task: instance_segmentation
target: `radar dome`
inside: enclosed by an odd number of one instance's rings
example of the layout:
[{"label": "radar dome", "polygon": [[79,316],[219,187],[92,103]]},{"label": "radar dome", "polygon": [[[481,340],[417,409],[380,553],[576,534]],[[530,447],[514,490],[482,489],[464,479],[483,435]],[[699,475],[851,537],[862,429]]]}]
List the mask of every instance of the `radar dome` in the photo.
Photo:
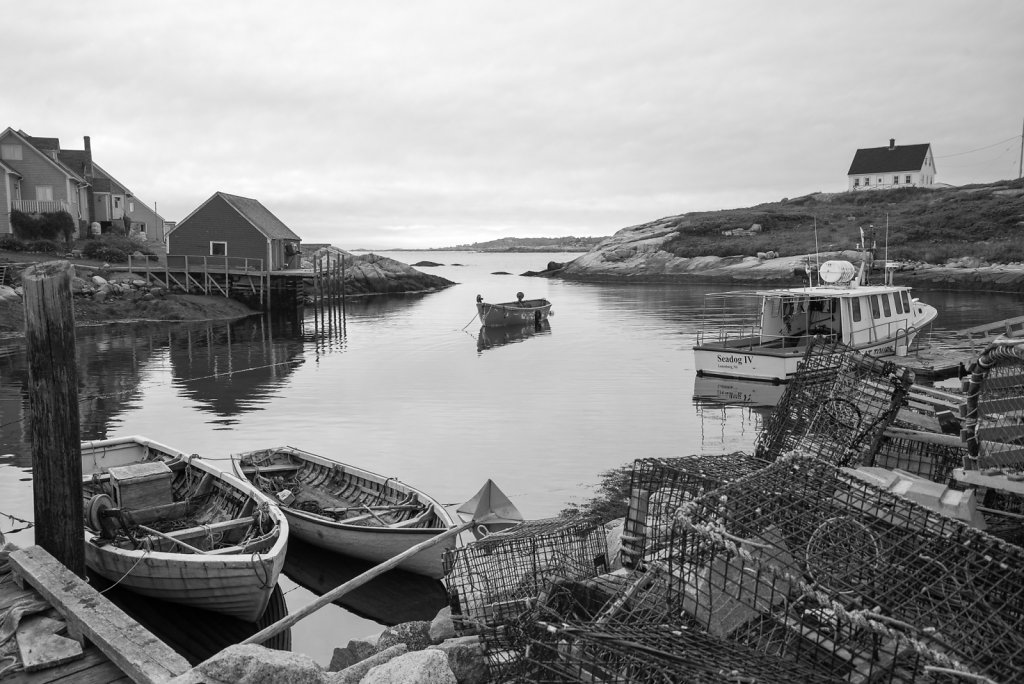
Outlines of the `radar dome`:
[{"label": "radar dome", "polygon": [[856,277],[856,270],[853,264],[847,261],[839,260],[828,260],[820,266],[819,277],[823,282],[831,284],[845,284],[850,282]]}]

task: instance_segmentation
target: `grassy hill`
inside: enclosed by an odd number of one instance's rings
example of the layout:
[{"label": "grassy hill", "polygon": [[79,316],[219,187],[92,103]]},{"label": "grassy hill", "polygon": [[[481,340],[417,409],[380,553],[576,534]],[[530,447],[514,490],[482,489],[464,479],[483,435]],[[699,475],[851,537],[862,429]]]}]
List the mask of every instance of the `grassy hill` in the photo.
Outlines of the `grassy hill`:
[{"label": "grassy hill", "polygon": [[889,259],[940,264],[969,255],[994,264],[1024,262],[1024,179],[955,188],[908,188],[897,190],[813,194],[747,208],[707,212],[694,212],[661,219],[623,230],[637,230],[654,226],[680,231],[678,236],[665,244],[663,249],[681,257],[749,255],[771,251],[787,255],[856,248],[863,228],[869,240],[874,236],[880,258],[887,242]]}]

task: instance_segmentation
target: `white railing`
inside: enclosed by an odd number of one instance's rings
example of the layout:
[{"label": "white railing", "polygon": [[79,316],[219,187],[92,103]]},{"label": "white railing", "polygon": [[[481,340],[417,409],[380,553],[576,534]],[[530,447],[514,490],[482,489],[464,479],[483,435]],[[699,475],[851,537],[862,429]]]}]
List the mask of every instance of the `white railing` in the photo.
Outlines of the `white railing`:
[{"label": "white railing", "polygon": [[77,218],[77,213],[76,208],[66,201],[61,200],[55,201],[21,200],[12,200],[12,209],[21,211],[27,213],[54,213],[64,211]]}]

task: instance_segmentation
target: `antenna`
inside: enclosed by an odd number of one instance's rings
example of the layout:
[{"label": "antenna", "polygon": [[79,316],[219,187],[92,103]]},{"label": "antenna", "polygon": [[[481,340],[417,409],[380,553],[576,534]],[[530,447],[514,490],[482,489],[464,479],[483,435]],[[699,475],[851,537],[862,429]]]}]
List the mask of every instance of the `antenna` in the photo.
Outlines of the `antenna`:
[{"label": "antenna", "polygon": [[818,236],[816,228],[816,215],[814,218],[814,224],[815,250],[816,269],[816,273],[818,273],[819,281],[820,283],[820,274],[819,251]]},{"label": "antenna", "polygon": [[889,225],[889,217],[887,212],[886,214],[886,228],[885,235],[884,256],[884,260],[888,263],[888,247]]}]

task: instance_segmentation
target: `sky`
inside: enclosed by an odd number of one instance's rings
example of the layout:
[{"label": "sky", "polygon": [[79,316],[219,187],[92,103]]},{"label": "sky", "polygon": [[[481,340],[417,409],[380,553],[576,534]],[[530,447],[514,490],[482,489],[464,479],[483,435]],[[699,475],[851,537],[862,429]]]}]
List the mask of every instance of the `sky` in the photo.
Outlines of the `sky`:
[{"label": "sky", "polygon": [[89,135],[95,161],[167,220],[179,221],[218,191],[257,199],[307,242],[329,242],[345,249],[445,247],[507,237],[608,236],[622,228],[681,213],[743,207],[819,191],[841,191],[856,148],[931,142],[939,181],[958,185],[1017,177],[1024,120],[1024,3],[1019,0],[804,2],[791,1],[419,0],[269,2],[264,0],[124,1],[0,0],[4,29],[0,38],[0,126],[60,140],[63,149],[80,149]]}]

